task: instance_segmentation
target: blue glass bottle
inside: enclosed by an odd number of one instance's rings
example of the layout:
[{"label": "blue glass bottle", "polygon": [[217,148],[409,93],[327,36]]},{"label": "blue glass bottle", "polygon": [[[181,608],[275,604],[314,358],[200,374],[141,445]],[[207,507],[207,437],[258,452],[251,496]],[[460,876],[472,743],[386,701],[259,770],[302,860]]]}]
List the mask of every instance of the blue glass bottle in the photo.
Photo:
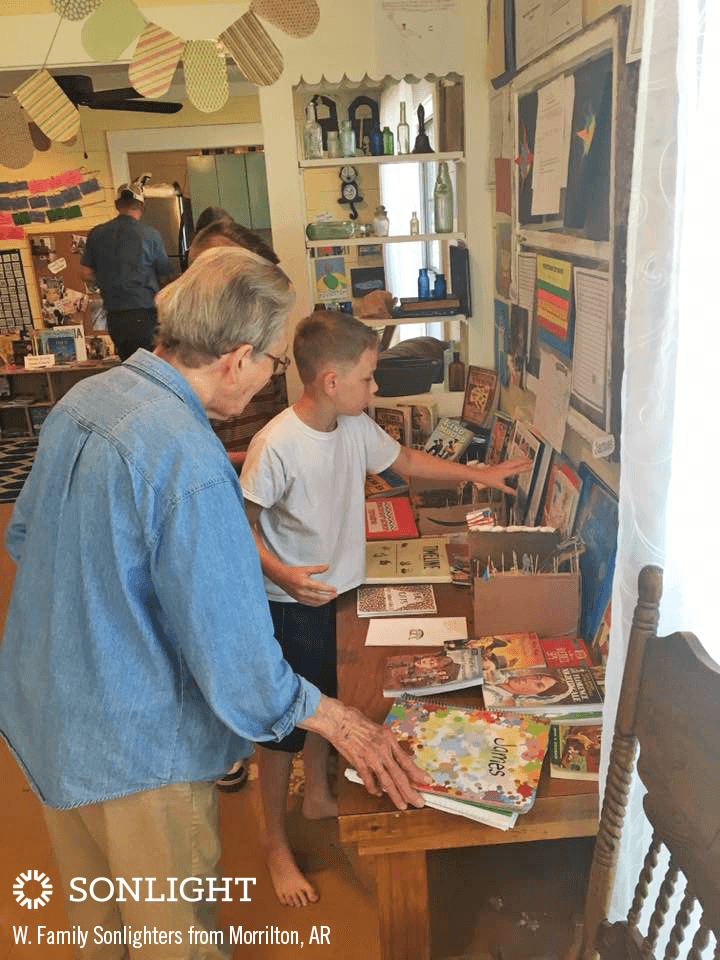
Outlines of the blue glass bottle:
[{"label": "blue glass bottle", "polygon": [[442,299],[446,296],[447,290],[445,277],[443,273],[437,273],[435,280],[432,295],[433,299]]},{"label": "blue glass bottle", "polygon": [[371,154],[374,156],[380,156],[384,154],[383,135],[378,125],[372,130],[371,137]]},{"label": "blue glass bottle", "polygon": [[418,299],[430,299],[430,286],[427,268],[420,268],[418,279]]}]

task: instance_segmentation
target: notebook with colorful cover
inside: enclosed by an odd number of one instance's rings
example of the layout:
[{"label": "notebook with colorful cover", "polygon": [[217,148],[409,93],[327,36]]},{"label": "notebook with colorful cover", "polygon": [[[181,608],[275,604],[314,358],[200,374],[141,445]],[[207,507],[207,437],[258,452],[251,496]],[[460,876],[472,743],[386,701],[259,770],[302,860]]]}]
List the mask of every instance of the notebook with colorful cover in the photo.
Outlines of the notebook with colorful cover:
[{"label": "notebook with colorful cover", "polygon": [[388,698],[399,697],[407,693],[419,696],[442,694],[447,691],[466,688],[483,684],[482,660],[479,651],[470,649],[447,650],[439,648],[426,650],[416,653],[397,655],[388,658],[385,663],[383,679],[383,696]]},{"label": "notebook with colorful cover", "polygon": [[357,617],[390,616],[400,616],[408,614],[430,615],[438,612],[433,588],[430,584],[408,585],[359,586],[357,592]]},{"label": "notebook with colorful cover", "polygon": [[406,538],[417,537],[418,533],[409,499],[408,497],[399,496],[392,498],[381,498],[365,501],[366,529],[366,539],[371,540],[394,538]]},{"label": "notebook with colorful cover", "polygon": [[549,719],[541,717],[495,713],[473,707],[442,704],[403,696],[392,705],[385,722],[404,747],[408,749],[417,765],[433,777],[433,784],[422,787],[422,792],[520,813],[526,813],[533,805],[549,737]]},{"label": "notebook with colorful cover", "polygon": [[441,537],[423,537],[409,540],[375,541],[366,544],[365,582],[370,584],[397,583],[438,583],[451,582],[451,575],[445,539]]}]

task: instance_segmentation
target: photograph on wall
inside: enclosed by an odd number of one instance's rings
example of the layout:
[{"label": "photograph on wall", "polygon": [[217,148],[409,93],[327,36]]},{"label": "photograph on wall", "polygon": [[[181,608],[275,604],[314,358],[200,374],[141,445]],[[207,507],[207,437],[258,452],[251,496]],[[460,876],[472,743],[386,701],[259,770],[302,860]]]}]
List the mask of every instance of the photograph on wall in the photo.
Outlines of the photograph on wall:
[{"label": "photograph on wall", "polygon": [[316,296],[319,301],[343,301],[348,299],[351,293],[346,272],[345,259],[341,256],[332,256],[315,259]]}]

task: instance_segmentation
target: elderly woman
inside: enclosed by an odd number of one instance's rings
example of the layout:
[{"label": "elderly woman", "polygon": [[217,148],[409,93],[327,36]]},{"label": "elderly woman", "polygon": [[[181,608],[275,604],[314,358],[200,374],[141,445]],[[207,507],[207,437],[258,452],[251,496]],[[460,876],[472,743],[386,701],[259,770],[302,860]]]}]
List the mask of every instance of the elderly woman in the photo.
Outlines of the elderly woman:
[{"label": "elderly woman", "polygon": [[[290,282],[279,268],[240,248],[207,250],[181,277],[158,294],[159,344],[153,354],[141,348],[120,367],[77,384],[53,409],[44,425],[34,466],[16,504],[6,543],[18,567],[0,659],[0,727],[42,803],[66,892],[69,923],[90,932],[97,925],[119,939],[127,927],[171,931],[215,929],[214,903],[176,893],[183,877],[208,886],[219,858],[215,781],[236,759],[252,752],[252,741],[279,740],[296,725],[326,737],[357,769],[371,793],[386,792],[400,808],[423,802],[409,780],[427,781],[386,730],[352,709],[322,695],[288,666],[273,635],[260,566],[235,472],[207,419],[233,417],[286,360]],[[204,948],[185,940],[182,944],[153,944],[154,958],[224,957],[213,936]],[[70,881],[103,877],[114,884],[115,898],[103,903],[71,892]],[[118,893],[118,879],[155,877],[151,903]],[[124,950],[109,951],[106,943],[80,947],[79,958],[126,956]],[[242,892],[228,880],[231,898]]]}]

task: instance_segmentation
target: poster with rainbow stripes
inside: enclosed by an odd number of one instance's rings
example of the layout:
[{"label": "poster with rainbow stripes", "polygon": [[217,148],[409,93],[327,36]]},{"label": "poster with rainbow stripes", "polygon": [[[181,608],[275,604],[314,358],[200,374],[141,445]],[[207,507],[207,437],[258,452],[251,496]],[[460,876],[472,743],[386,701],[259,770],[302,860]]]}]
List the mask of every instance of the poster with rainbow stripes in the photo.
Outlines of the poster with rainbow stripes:
[{"label": "poster with rainbow stripes", "polygon": [[569,358],[572,354],[572,333],[571,298],[572,265],[569,261],[538,255],[537,260],[536,293],[536,316],[538,339]]}]

